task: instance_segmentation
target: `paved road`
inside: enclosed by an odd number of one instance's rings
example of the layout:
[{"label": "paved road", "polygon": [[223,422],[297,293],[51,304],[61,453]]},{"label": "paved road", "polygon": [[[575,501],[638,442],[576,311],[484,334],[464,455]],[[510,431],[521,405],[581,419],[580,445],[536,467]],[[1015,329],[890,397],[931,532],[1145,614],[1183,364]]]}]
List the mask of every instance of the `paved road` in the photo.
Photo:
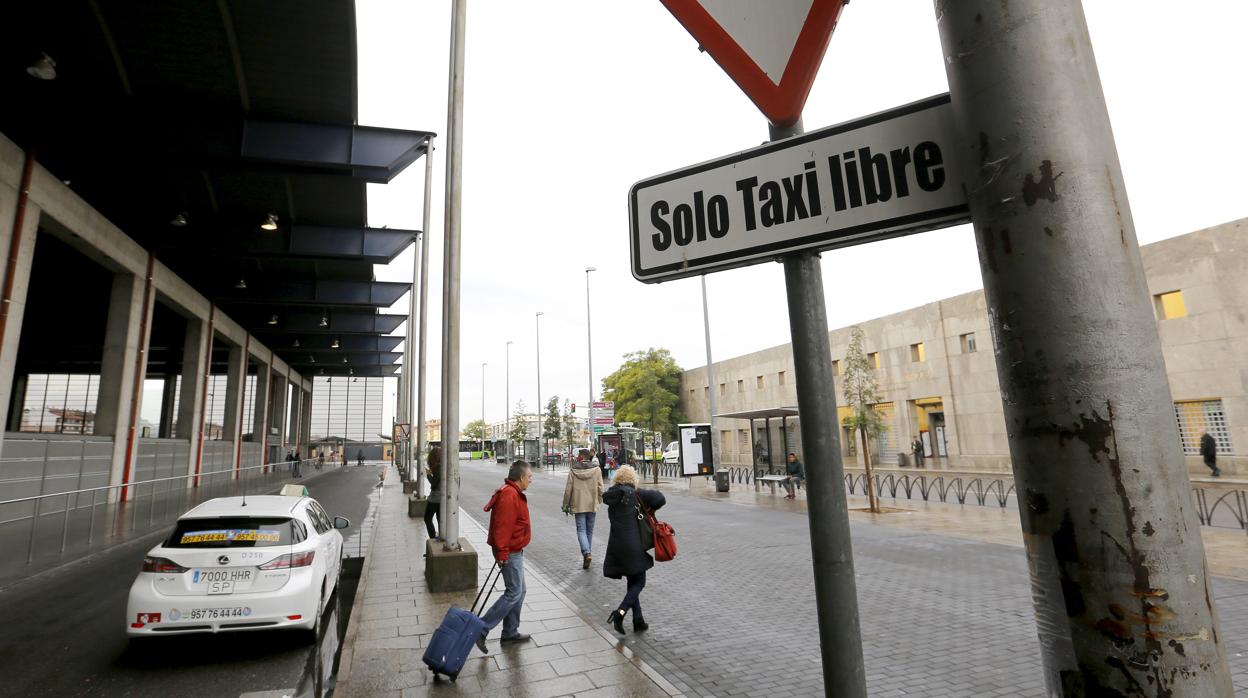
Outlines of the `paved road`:
[{"label": "paved road", "polygon": [[[303,672],[311,647],[299,633],[255,632],[216,635],[163,637],[157,642],[130,644],[124,634],[123,618],[128,591],[143,554],[162,536],[161,532],[39,576],[0,594],[0,677],[0,694],[19,696],[180,695],[185,696],[222,696],[295,686]],[[367,466],[323,473],[307,481],[309,492],[332,514],[350,518],[354,529],[363,523],[378,469]]]},{"label": "paved road", "polygon": [[[802,696],[823,694],[808,528],[804,515],[682,496],[669,488],[668,504],[661,516],[676,528],[680,549],[677,560],[653,568],[642,598],[650,631],[626,636],[626,644],[690,696]],[[873,696],[923,695],[974,696],[988,695],[1043,696],[1043,686],[1025,559],[1019,548],[856,523],[852,529],[868,687]],[[529,498],[535,536],[525,558],[557,583],[559,590],[587,612],[604,618],[624,594],[623,582],[603,578],[600,568],[609,530],[602,510],[594,542],[595,567],[582,572],[573,521],[559,511],[565,473],[536,475]],[[1215,579],[1214,588],[1237,691],[1248,697],[1248,583]],[[463,503],[468,514],[485,522],[480,507],[505,476],[502,466],[463,463]]]}]

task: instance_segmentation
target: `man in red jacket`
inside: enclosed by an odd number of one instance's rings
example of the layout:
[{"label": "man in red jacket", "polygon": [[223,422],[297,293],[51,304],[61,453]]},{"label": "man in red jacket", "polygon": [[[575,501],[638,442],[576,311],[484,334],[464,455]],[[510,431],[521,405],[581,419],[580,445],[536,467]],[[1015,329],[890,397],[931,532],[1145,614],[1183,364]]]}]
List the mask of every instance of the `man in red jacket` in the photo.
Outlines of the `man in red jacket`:
[{"label": "man in red jacket", "polygon": [[483,653],[488,652],[485,644],[488,633],[501,621],[503,625],[501,640],[503,644],[529,641],[530,635],[519,633],[520,614],[526,591],[523,570],[523,550],[530,541],[530,521],[525,492],[532,480],[531,469],[527,461],[517,460],[511,465],[506,481],[493,495],[483,509],[491,514],[487,541],[500,568],[506,591],[481,618],[486,627],[475,643]]}]

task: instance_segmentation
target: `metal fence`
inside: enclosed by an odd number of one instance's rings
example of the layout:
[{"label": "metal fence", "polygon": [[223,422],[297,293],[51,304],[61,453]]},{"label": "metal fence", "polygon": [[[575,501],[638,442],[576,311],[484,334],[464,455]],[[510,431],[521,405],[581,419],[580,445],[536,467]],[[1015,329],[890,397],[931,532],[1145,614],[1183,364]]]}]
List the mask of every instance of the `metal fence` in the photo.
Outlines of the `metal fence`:
[{"label": "metal fence", "polygon": [[[159,530],[169,525],[189,509],[211,498],[265,493],[291,480],[291,463],[279,462],[233,469],[218,469],[201,473],[150,478],[123,485],[103,485],[11,498],[0,501],[0,549],[4,554],[0,566],[0,581],[20,576],[64,562],[67,557],[79,556]],[[316,461],[309,459],[299,462],[304,475],[317,471]],[[341,462],[323,466],[329,468],[342,467]]]},{"label": "metal fence", "polygon": [[[1012,476],[961,472],[899,473],[886,471],[874,473],[872,479],[877,496],[891,498],[986,506],[993,505],[1003,508],[1017,505],[1017,494]],[[1248,487],[1232,484],[1210,483],[1194,483],[1191,491],[1200,525],[1223,528],[1238,528],[1248,532]],[[729,482],[736,484],[759,484],[764,476],[778,474],[775,469],[728,466]],[[866,495],[866,472],[848,471],[843,477],[848,494]],[[648,466],[644,472],[652,478],[656,467],[661,478],[674,479],[682,477],[678,466],[656,463]]]}]

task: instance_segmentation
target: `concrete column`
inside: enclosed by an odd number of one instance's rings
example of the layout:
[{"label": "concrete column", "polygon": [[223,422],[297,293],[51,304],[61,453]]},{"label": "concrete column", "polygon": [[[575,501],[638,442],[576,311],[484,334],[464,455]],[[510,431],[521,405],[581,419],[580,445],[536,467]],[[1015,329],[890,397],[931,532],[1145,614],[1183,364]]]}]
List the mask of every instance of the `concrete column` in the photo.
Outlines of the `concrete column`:
[{"label": "concrete column", "polygon": [[311,423],[312,401],[312,394],[311,390],[301,392],[303,405],[300,426],[301,440],[307,450],[310,448],[310,435]]},{"label": "concrete column", "polygon": [[157,432],[157,438],[171,438],[174,420],[176,412],[175,397],[177,390],[176,376],[165,375],[162,379],[162,390],[161,407]]},{"label": "concrete column", "polygon": [[272,382],[271,367],[269,363],[260,363],[257,370],[256,379],[256,387],[254,399],[254,419],[252,440],[262,445],[261,462],[268,463],[267,449]]},{"label": "concrete column", "polygon": [[227,362],[227,384],[226,389],[223,431],[223,439],[233,443],[232,469],[237,470],[241,465],[241,442],[243,437],[241,427],[241,417],[244,403],[247,357],[244,347],[230,346]]},{"label": "concrete column", "polygon": [[24,400],[28,382],[28,375],[18,375],[13,377],[13,384],[11,400],[9,407],[8,430],[15,432],[20,431],[23,414]]},{"label": "concrete column", "polygon": [[[21,227],[17,256],[7,317],[0,342],[0,414],[9,414],[11,398],[14,394],[14,375],[37,233],[41,210],[27,200]],[[12,243],[16,211],[19,199],[17,190],[0,185],[0,256],[0,288],[4,282],[5,265]],[[17,407],[17,419],[20,426],[21,407],[20,403]],[[3,433],[0,431],[0,448],[3,444]]]},{"label": "concrete column", "polygon": [[[145,283],[142,277],[127,273],[119,273],[113,277],[101,364],[101,374],[95,425],[96,434],[114,437],[110,484],[119,485],[126,476],[128,449],[133,416],[141,406],[142,391],[135,391],[135,386],[142,384],[146,366],[138,361],[141,351],[145,356],[149,332],[140,331],[145,327],[150,328],[151,305],[144,302]],[[139,437],[135,434],[132,450],[137,451]]]},{"label": "concrete column", "polygon": [[200,437],[204,415],[205,378],[211,371],[211,337],[207,322],[197,318],[188,319],[184,342],[180,393],[177,408],[177,421],[176,436],[189,442],[188,474],[195,472],[200,456]]},{"label": "concrete column", "polygon": [[[271,405],[272,405],[269,431],[271,435],[271,444],[280,446],[283,458],[287,449],[286,436],[286,412],[288,400],[288,381],[284,375],[274,375],[273,379]],[[276,433],[272,432],[276,428]]]},{"label": "concrete column", "polygon": [[289,433],[288,441],[295,450],[299,452],[300,456],[306,456],[303,447],[302,435],[300,427],[302,423],[302,409],[303,405],[302,392],[302,388],[296,385],[292,382],[293,391],[291,397],[291,418],[287,429]]}]

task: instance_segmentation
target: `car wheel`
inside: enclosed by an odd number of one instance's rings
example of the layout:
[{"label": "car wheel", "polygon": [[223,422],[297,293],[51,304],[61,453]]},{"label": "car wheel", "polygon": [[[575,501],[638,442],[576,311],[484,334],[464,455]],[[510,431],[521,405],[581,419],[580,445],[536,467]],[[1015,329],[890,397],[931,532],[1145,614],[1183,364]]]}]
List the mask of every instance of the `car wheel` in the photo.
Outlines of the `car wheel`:
[{"label": "car wheel", "polygon": [[314,615],[314,620],[309,633],[309,640],[313,645],[319,640],[320,630],[326,597],[326,586],[323,580],[321,587],[318,603]]}]

